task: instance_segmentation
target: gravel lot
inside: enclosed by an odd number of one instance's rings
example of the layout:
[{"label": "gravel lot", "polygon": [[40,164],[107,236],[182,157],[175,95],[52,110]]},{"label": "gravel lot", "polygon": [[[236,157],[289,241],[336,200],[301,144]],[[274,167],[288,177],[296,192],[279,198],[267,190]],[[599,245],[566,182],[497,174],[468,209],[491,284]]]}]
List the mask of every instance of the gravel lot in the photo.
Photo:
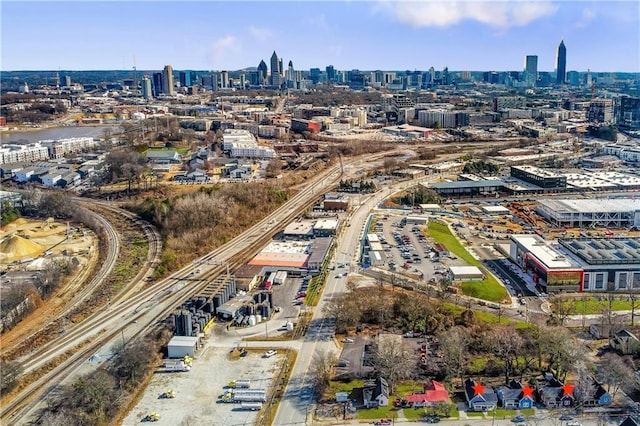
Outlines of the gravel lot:
[{"label": "gravel lot", "polygon": [[[263,350],[250,351],[246,357],[232,360],[228,357],[231,347],[220,347],[208,346],[215,341],[211,340],[195,357],[191,372],[156,373],[141,399],[124,420],[123,425],[139,425],[144,417],[153,412],[160,414],[160,420],[153,424],[162,425],[232,425],[253,424],[257,418],[258,412],[239,410],[239,404],[217,403],[218,398],[230,381],[240,379],[252,381],[251,388],[270,388],[279,368],[281,358],[280,354],[269,358],[262,358]],[[172,399],[159,399],[160,394],[172,389],[176,396]]]}]

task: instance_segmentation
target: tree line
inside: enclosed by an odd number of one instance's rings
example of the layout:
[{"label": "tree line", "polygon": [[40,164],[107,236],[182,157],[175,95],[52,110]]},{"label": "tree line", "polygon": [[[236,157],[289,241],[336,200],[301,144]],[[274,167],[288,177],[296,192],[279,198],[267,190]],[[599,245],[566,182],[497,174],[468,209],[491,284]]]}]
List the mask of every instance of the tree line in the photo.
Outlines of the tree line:
[{"label": "tree line", "polygon": [[[336,319],[336,332],[344,333],[362,324],[376,325],[386,332],[398,335],[408,332],[419,332],[432,337],[431,349],[435,352],[421,360],[417,354],[392,340],[380,340],[374,344],[372,359],[376,372],[386,379],[392,387],[403,379],[432,377],[462,385],[466,377],[494,377],[506,385],[513,379],[535,384],[540,372],[549,372],[563,382],[569,375],[578,386],[584,386],[582,395],[589,393],[594,371],[596,377],[613,396],[629,377],[633,377],[633,364],[631,360],[612,353],[605,356],[595,365],[587,358],[585,345],[564,327],[530,324],[525,327],[518,327],[514,324],[489,324],[478,319],[474,311],[468,308],[460,312],[442,300],[414,292],[392,291],[378,287],[355,288],[351,286],[349,291],[333,299],[325,308],[328,315]],[[476,360],[484,360],[479,367]]]},{"label": "tree line", "polygon": [[141,202],[132,204],[127,207],[148,221],[156,225],[166,242],[158,270],[160,274],[178,269],[196,257],[202,256],[220,245],[225,243],[241,232],[260,220],[286,201],[289,196],[288,192],[268,183],[256,182],[257,183],[234,184],[220,186],[202,187],[198,191],[164,199],[148,198]]}]

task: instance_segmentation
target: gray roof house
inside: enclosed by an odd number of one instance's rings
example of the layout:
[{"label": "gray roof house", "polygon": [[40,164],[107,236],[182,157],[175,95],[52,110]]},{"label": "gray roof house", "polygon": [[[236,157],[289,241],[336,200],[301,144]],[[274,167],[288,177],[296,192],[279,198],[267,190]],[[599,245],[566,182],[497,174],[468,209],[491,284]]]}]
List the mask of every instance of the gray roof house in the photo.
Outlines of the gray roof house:
[{"label": "gray roof house", "polygon": [[363,393],[363,405],[367,408],[375,408],[381,406],[388,406],[389,400],[389,387],[385,379],[380,376],[373,381],[367,381],[364,386]]},{"label": "gray roof house", "polygon": [[465,382],[465,395],[470,411],[490,411],[497,407],[498,398],[493,389],[489,386],[484,386],[472,379],[467,379]]},{"label": "gray roof house", "polygon": [[175,164],[181,162],[181,157],[176,150],[153,150],[149,149],[146,154],[146,160],[151,163],[160,164]]},{"label": "gray roof house", "polygon": [[611,340],[611,346],[617,351],[625,355],[632,354],[640,352],[640,339],[627,329],[623,329],[615,334]]}]

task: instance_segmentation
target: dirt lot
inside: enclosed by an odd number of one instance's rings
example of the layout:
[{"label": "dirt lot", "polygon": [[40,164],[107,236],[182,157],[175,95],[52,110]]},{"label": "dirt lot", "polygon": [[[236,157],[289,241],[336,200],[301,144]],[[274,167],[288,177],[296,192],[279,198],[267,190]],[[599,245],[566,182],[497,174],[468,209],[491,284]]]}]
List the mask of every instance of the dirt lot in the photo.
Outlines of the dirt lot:
[{"label": "dirt lot", "polygon": [[[7,269],[23,269],[25,264],[16,267],[17,263],[27,258],[37,258],[47,251],[54,257],[63,253],[76,254],[87,254],[96,243],[92,232],[85,229],[78,229],[76,224],[69,229],[70,238],[66,238],[68,230],[66,224],[51,221],[29,220],[20,218],[3,228],[0,232],[1,247],[0,254],[0,264],[6,268],[10,266],[15,267]],[[85,256],[78,258],[82,263]]]},{"label": "dirt lot", "polygon": [[[251,380],[251,388],[269,388],[279,369],[282,359],[280,354],[269,358],[262,358],[264,351],[250,350],[247,356],[230,359],[229,353],[232,348],[212,346],[216,343],[212,339],[196,354],[191,371],[183,372],[156,373],[141,399],[124,420],[123,425],[129,426],[140,424],[145,416],[153,412],[160,415],[160,421],[153,423],[159,425],[183,425],[192,424],[227,425],[254,424],[259,412],[239,410],[240,404],[218,402],[218,397],[223,394],[224,388],[233,380]],[[169,390],[175,391],[175,399],[160,399],[160,395]]]}]

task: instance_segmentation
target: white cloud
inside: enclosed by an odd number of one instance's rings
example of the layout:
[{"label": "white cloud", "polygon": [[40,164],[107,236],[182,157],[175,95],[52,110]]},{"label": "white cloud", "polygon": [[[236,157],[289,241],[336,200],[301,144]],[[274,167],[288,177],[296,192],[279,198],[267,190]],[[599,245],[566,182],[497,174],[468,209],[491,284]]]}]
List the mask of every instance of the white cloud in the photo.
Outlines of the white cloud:
[{"label": "white cloud", "polygon": [[517,26],[524,26],[535,20],[555,13],[558,7],[550,2],[544,1],[529,2],[515,1],[455,1],[447,2],[439,0],[409,1],[396,2],[388,0],[381,0],[375,8],[374,12],[389,14],[402,23],[408,24],[416,28],[427,27],[446,27],[457,24],[465,20],[476,21],[489,26],[502,29]]},{"label": "white cloud", "polygon": [[231,50],[235,50],[238,44],[238,40],[233,35],[227,35],[221,38],[220,38],[214,42],[211,48],[211,56],[214,62],[218,62]]},{"label": "white cloud", "polygon": [[316,28],[324,30],[328,29],[328,24],[326,21],[326,16],[322,13],[315,15],[307,19],[307,23],[312,26],[316,27]]},{"label": "white cloud", "polygon": [[249,28],[249,32],[256,40],[261,41],[265,41],[273,37],[273,33],[267,29],[255,27],[256,26],[250,26]]},{"label": "white cloud", "polygon": [[581,19],[576,23],[576,27],[581,28],[588,26],[588,24],[595,20],[597,16],[597,15],[596,11],[592,8],[587,8],[582,10]]}]

